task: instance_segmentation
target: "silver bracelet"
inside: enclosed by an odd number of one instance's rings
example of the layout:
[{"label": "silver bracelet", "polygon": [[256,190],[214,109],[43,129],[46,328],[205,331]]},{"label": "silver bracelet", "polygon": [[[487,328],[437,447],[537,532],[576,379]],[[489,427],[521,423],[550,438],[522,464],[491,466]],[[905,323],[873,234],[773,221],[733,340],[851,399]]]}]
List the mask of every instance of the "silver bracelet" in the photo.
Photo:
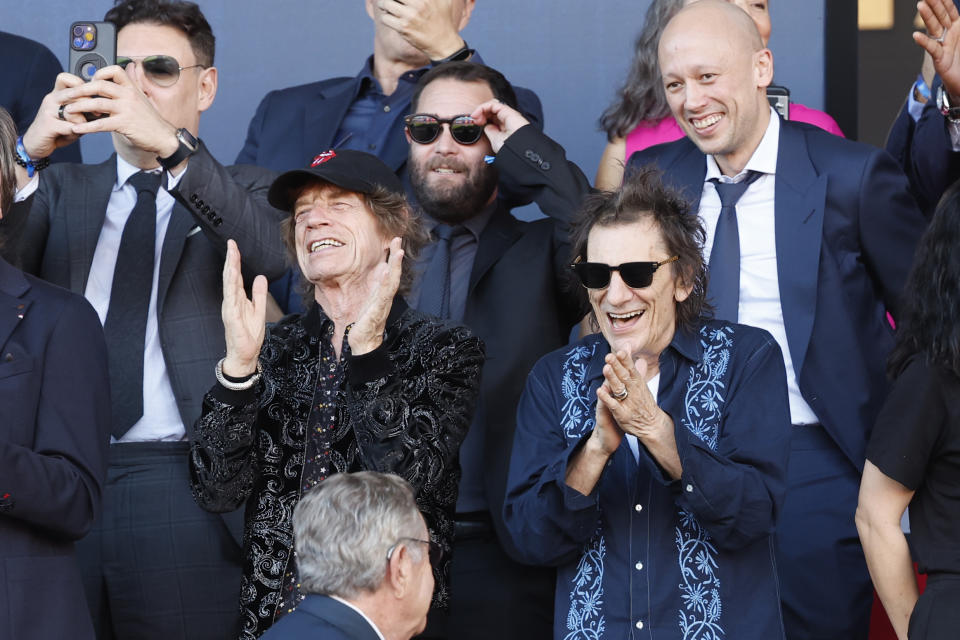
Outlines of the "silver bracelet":
[{"label": "silver bracelet", "polygon": [[215,366],[215,375],[217,380],[220,385],[229,390],[236,391],[241,391],[249,389],[257,383],[262,373],[262,368],[258,359],[256,371],[248,380],[241,382],[232,382],[226,379],[223,374],[222,367],[225,358],[221,358]]}]

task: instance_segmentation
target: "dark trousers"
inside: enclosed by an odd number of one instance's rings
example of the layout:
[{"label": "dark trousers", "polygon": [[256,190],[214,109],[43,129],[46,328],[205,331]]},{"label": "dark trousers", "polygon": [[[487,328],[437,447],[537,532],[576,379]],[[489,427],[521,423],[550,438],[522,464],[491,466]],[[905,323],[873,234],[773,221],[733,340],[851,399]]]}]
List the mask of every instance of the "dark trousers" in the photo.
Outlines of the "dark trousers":
[{"label": "dark trousers", "polygon": [[908,628],[908,637],[912,640],[956,640],[960,635],[960,574],[929,574],[927,580],[925,591],[920,597],[911,615]]},{"label": "dark trousers", "polygon": [[820,425],[794,426],[789,466],[787,495],[779,518],[776,536],[778,571],[787,640],[867,640],[872,599],[872,586],[854,521],[861,476]]},{"label": "dark trousers", "polygon": [[104,494],[102,515],[88,536],[77,545],[77,552],[91,613],[99,640],[145,640],[159,639],[234,640],[239,634],[239,590],[241,571],[241,552],[221,516],[203,511],[193,501],[189,481],[187,442],[111,444],[109,469]]},{"label": "dark trousers", "polygon": [[451,603],[447,637],[451,640],[549,640],[553,637],[553,617],[556,573],[554,568],[532,567],[516,563],[503,551],[491,527],[472,526],[467,528],[460,527],[454,543],[451,573]]}]

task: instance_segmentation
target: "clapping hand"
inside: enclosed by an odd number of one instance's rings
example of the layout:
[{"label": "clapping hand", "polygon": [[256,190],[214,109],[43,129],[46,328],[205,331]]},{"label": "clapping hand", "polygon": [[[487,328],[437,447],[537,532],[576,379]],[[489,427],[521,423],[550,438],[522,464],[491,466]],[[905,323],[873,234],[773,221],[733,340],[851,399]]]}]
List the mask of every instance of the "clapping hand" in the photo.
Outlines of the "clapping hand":
[{"label": "clapping hand", "polygon": [[347,335],[352,355],[368,353],[379,347],[382,342],[388,316],[401,279],[402,263],[404,255],[401,238],[395,237],[390,241],[388,260],[380,265],[369,274],[370,293],[366,304]]},{"label": "clapping hand", "polygon": [[258,358],[265,334],[265,315],[268,284],[264,275],[258,275],[253,282],[252,299],[248,299],[244,288],[241,270],[241,257],[236,242],[232,239],[227,241],[227,249],[223,272],[223,300],[221,313],[224,326],[227,355],[222,366],[223,373],[235,377],[242,377],[252,374],[256,371]]}]

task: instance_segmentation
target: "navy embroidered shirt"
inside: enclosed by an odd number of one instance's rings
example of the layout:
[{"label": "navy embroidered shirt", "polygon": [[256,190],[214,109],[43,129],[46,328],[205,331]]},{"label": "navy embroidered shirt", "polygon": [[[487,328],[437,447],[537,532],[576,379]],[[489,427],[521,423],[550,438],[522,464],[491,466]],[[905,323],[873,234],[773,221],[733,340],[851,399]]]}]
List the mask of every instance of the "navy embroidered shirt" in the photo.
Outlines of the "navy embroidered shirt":
[{"label": "navy embroidered shirt", "polygon": [[672,480],[641,445],[638,462],[625,439],[611,458],[595,490],[586,497],[565,484],[567,462],[593,429],[596,395],[609,345],[601,335],[590,336],[542,358],[531,372],[520,404],[505,509],[506,523],[524,562],[558,566],[554,635],[555,639],[642,638],[697,640],[769,640],[783,637],[772,533],[785,491],[790,432],[790,417],[783,359],[778,345],[765,330],[711,320],[697,334],[678,332],[660,359],[659,406],[672,417],[683,474],[679,481]]}]

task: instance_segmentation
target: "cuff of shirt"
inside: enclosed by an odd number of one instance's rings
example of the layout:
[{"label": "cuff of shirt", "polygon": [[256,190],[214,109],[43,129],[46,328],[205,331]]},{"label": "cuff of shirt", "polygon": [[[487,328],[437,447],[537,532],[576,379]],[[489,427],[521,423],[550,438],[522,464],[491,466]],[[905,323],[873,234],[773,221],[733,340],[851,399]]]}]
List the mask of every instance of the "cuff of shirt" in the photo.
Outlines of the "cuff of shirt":
[{"label": "cuff of shirt", "polygon": [[917,82],[914,82],[911,87],[908,93],[907,104],[907,110],[912,119],[916,123],[920,118],[923,110],[926,104],[918,101],[914,97],[917,91]]},{"label": "cuff of shirt", "polygon": [[14,202],[20,202],[27,199],[37,190],[39,183],[39,175],[37,172],[24,186],[16,191],[14,198]]},{"label": "cuff of shirt", "polygon": [[255,402],[258,398],[260,381],[246,389],[237,391],[228,389],[217,382],[210,390],[209,394],[212,398],[230,406],[239,407]]},{"label": "cuff of shirt", "polygon": [[389,356],[390,346],[392,339],[388,331],[382,342],[375,350],[359,355],[351,354],[348,358],[348,380],[351,386],[362,385],[390,374],[392,367]]}]

